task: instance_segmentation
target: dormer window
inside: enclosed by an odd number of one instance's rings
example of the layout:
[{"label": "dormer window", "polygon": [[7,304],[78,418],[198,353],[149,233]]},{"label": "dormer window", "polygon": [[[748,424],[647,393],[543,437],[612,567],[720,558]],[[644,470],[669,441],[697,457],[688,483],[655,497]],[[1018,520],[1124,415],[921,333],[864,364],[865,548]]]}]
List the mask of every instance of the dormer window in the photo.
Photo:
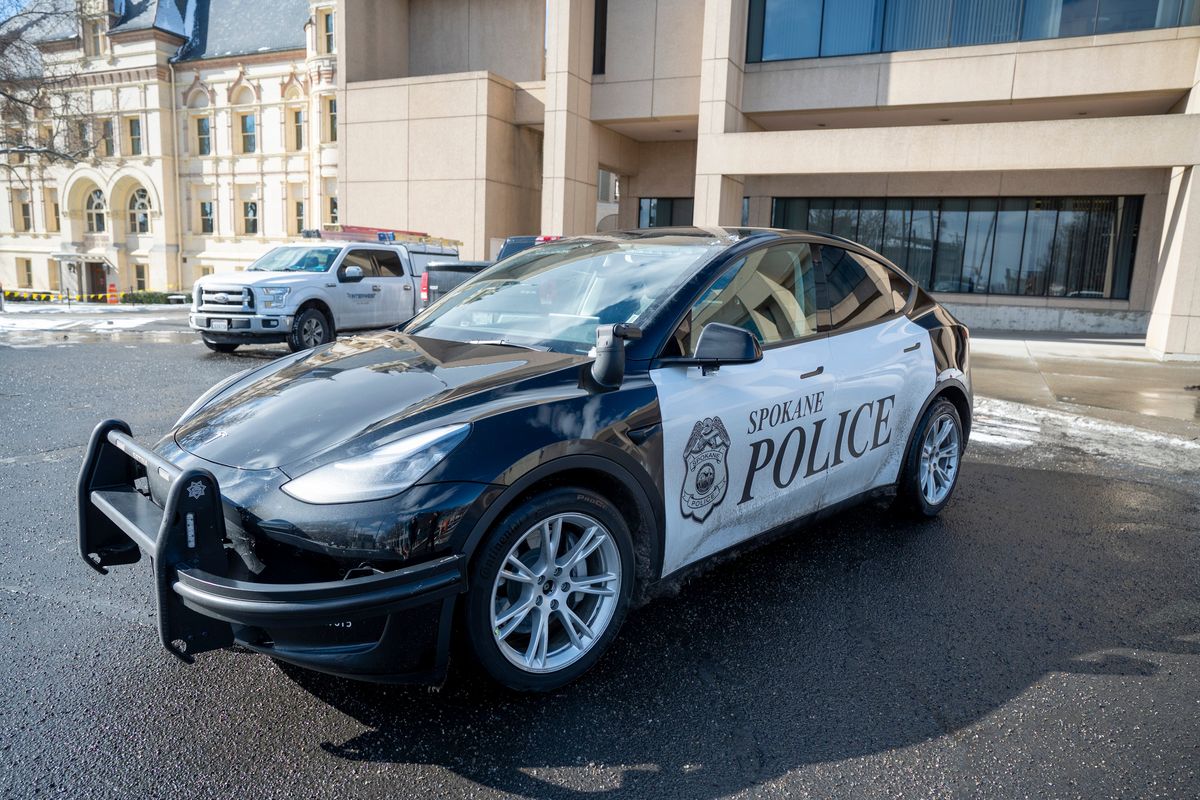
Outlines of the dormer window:
[{"label": "dormer window", "polygon": [[107,50],[107,43],[105,35],[106,25],[104,21],[99,19],[93,19],[84,21],[83,29],[85,54],[90,57],[98,57],[104,55]]}]

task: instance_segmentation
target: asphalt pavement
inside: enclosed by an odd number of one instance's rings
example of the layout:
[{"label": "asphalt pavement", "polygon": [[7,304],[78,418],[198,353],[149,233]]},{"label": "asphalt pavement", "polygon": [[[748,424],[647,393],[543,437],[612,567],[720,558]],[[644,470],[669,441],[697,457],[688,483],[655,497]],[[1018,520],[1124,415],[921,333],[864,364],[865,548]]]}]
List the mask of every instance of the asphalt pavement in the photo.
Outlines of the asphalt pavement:
[{"label": "asphalt pavement", "polygon": [[0,797],[546,797],[550,798],[881,797],[1196,797],[1200,790],[1200,444],[1184,435],[1002,398],[981,398],[977,426],[954,500],[939,519],[919,524],[896,520],[884,504],[870,504],[716,564],[671,585],[631,615],[612,650],[586,678],[551,696],[525,697],[494,689],[457,659],[442,690],[357,684],[283,667],[256,655],[220,651],[183,665],[159,647],[146,561],[101,577],[81,562],[75,544],[75,478],[89,431],[103,417],[124,417],[141,440],[156,440],[196,396],[220,378],[284,351],[260,346],[223,357],[176,332],[6,331],[0,339]]}]

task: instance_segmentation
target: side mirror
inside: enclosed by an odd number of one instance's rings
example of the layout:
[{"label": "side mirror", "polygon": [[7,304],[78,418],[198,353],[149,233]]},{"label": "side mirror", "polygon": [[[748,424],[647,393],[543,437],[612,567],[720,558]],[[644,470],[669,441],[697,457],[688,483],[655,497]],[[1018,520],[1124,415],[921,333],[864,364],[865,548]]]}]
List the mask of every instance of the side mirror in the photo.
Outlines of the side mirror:
[{"label": "side mirror", "polygon": [[704,326],[697,344],[695,355],[689,359],[682,359],[683,362],[700,366],[704,374],[714,371],[725,365],[745,364],[759,362],[763,357],[761,347],[753,333],[742,328],[726,324],[713,322]]},{"label": "side mirror", "polygon": [[596,388],[602,391],[610,391],[620,387],[625,373],[625,341],[641,339],[642,331],[632,324],[619,324],[598,326],[596,340],[596,358],[591,367],[590,376]]},{"label": "side mirror", "polygon": [[364,273],[361,267],[357,266],[350,266],[345,268],[340,279],[341,282],[350,283],[357,283],[362,281],[364,277]]}]

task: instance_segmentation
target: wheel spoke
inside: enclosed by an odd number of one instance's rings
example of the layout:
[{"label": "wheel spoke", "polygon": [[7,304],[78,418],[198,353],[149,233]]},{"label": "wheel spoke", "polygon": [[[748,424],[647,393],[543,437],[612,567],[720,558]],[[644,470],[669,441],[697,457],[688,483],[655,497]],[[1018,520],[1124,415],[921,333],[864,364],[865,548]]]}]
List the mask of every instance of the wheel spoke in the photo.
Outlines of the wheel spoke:
[{"label": "wheel spoke", "polygon": [[617,579],[615,574],[609,573],[571,578],[571,591],[601,596],[613,596],[616,591],[605,585]]},{"label": "wheel spoke", "polygon": [[531,668],[540,668],[544,666],[546,658],[548,643],[548,615],[545,609],[538,608],[534,613],[535,617],[533,621],[529,643],[524,655],[525,663]]},{"label": "wheel spoke", "polygon": [[576,647],[582,649],[587,647],[580,634],[581,633],[589,639],[595,638],[593,632],[574,611],[566,604],[557,609],[564,628],[572,644]]},{"label": "wheel spoke", "polygon": [[515,572],[503,568],[500,574],[504,579],[527,584],[535,584],[537,581],[537,577],[531,569],[513,555],[511,553],[506,560],[506,567],[511,567]]},{"label": "wheel spoke", "polygon": [[501,641],[505,640],[512,632],[522,624],[535,605],[533,595],[524,602],[515,604],[506,610],[504,614],[496,620],[495,631],[497,638]]},{"label": "wheel spoke", "polygon": [[540,528],[540,535],[541,559],[543,566],[549,568],[555,564],[562,531],[562,518],[553,518],[543,522]]},{"label": "wheel spoke", "polygon": [[560,566],[567,573],[578,564],[584,561],[603,544],[608,536],[597,526],[592,526],[582,534],[572,549],[561,562]]}]

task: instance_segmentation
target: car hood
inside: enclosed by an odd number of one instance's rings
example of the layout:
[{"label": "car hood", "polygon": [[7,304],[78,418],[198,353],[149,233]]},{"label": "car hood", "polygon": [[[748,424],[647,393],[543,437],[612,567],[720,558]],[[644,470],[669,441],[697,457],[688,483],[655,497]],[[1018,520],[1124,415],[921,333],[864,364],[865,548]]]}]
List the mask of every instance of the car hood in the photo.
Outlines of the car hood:
[{"label": "car hood", "polygon": [[261,271],[243,271],[218,273],[203,277],[199,282],[202,287],[234,287],[270,285],[275,286],[289,286],[297,284],[308,283],[326,277],[326,273],[308,272]]},{"label": "car hood", "polygon": [[577,383],[576,366],[590,361],[588,357],[491,345],[477,345],[412,337],[394,331],[351,338],[285,359],[233,382],[178,425],[173,436],[178,447],[205,460],[243,469],[270,469],[308,461],[329,450],[350,442],[355,453],[427,421],[464,422],[487,413],[519,383],[543,381]]}]

